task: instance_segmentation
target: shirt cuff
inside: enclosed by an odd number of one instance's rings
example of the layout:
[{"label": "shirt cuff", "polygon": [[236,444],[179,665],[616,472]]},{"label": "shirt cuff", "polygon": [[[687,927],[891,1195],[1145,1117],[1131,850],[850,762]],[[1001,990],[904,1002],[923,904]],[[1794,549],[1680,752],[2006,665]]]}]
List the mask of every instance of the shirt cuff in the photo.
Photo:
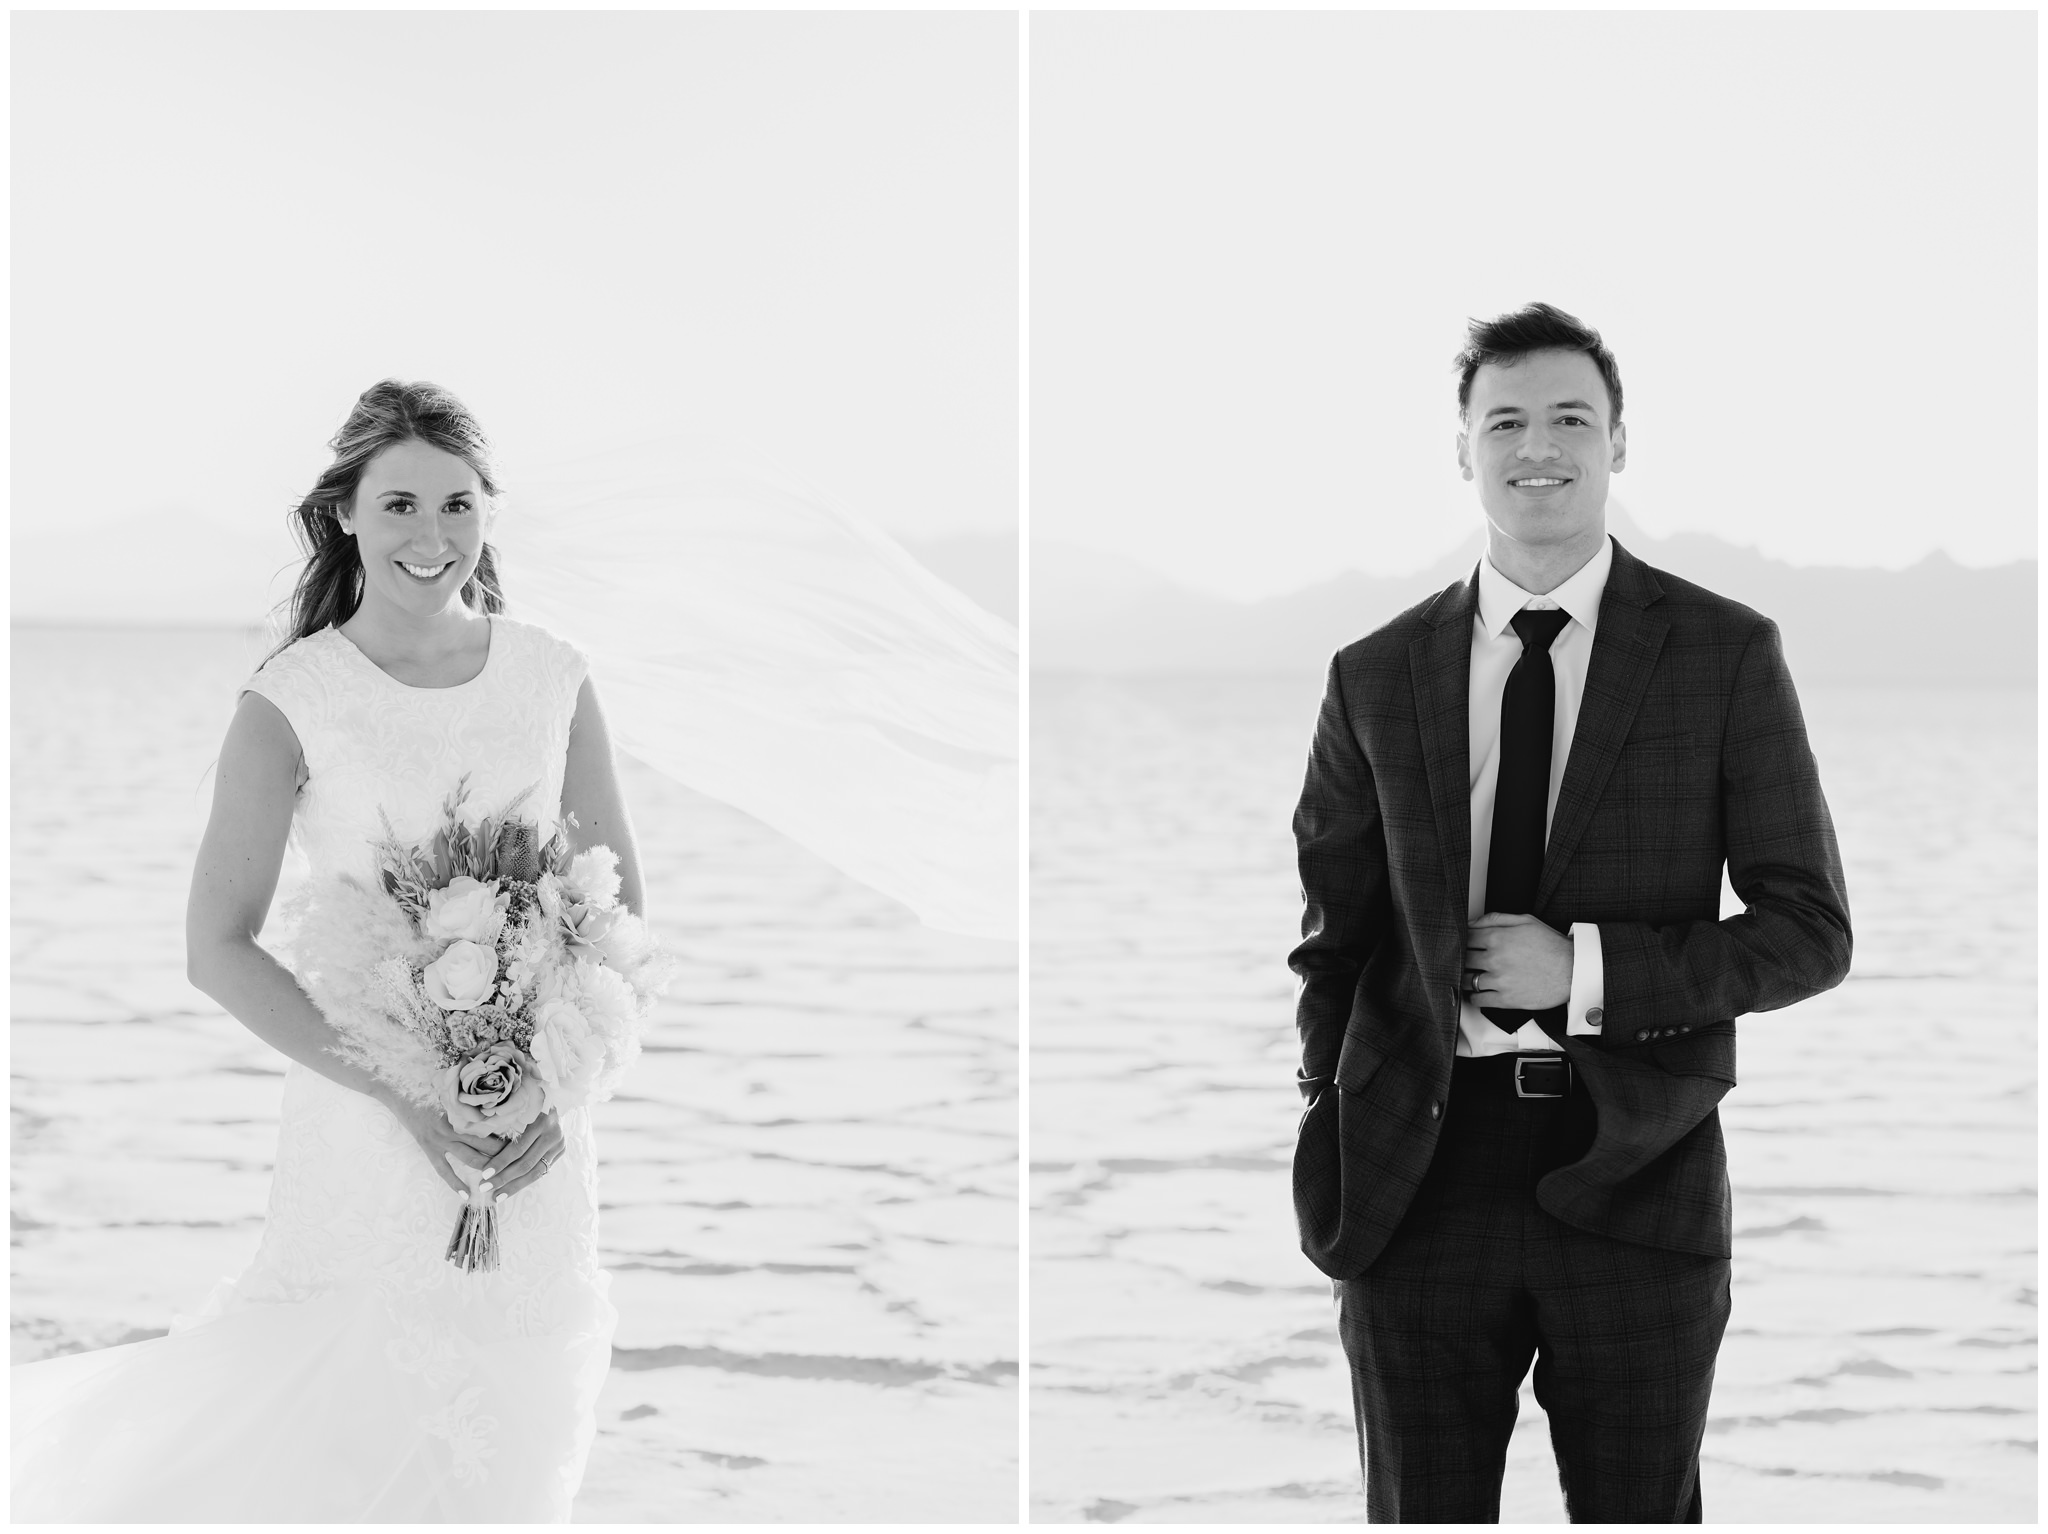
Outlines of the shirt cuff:
[{"label": "shirt cuff", "polygon": [[1597,923],[1573,922],[1569,928],[1574,950],[1572,978],[1567,1007],[1567,1036],[1598,1036],[1603,1032],[1604,1010],[1604,972],[1600,932]]}]

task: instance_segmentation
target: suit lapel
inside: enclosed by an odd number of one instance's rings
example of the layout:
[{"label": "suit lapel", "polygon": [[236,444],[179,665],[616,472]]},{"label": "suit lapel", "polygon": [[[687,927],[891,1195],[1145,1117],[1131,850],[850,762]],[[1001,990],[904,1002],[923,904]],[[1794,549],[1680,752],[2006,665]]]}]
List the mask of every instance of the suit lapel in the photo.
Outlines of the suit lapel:
[{"label": "suit lapel", "polygon": [[1578,719],[1553,817],[1534,909],[1540,913],[1553,895],[1603,793],[1653,673],[1670,622],[1652,606],[1663,593],[1649,570],[1617,542],[1603,598]]},{"label": "suit lapel", "polygon": [[1468,708],[1472,619],[1477,603],[1477,568],[1464,584],[1445,589],[1427,615],[1433,631],[1410,644],[1409,659],[1430,798],[1442,853],[1446,891],[1453,918],[1462,932],[1469,879],[1470,847],[1470,788]]}]

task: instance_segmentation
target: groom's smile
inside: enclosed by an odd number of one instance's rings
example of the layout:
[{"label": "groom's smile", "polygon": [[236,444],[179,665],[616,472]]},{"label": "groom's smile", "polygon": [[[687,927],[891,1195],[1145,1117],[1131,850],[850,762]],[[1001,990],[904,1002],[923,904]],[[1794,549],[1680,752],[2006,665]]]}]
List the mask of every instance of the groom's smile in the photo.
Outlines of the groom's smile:
[{"label": "groom's smile", "polygon": [[[1466,406],[1465,427],[1457,439],[1458,462],[1465,478],[1475,482],[1494,537],[1513,544],[1562,551],[1582,545],[1587,558],[1603,534],[1608,477],[1624,465],[1626,440],[1601,373],[1586,353],[1551,349],[1532,352],[1511,364],[1487,363],[1476,369]],[[1568,570],[1584,563],[1582,558],[1562,560]]]}]

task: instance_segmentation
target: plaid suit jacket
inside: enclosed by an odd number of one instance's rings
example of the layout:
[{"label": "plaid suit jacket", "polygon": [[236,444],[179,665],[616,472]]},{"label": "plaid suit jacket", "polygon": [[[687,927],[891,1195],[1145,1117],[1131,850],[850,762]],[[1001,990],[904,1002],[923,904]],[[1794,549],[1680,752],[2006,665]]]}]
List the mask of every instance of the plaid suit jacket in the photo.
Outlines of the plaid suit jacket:
[{"label": "plaid suit jacket", "polygon": [[[1589,1154],[1539,1182],[1539,1204],[1567,1224],[1640,1244],[1710,1256],[1730,1255],[1730,1196],[1716,1103],[1735,1082],[1735,1017],[1792,1004],[1839,983],[1850,965],[1851,931],[1838,846],[1775,625],[1749,608],[1646,565],[1615,543],[1580,711],[1550,830],[1533,913],[1561,931],[1577,920],[1600,925],[1605,989],[1601,1033],[1563,1041],[1599,1119]],[[1294,822],[1304,899],[1303,940],[1289,958],[1297,977],[1303,1113],[1294,1165],[1294,1197],[1304,1253],[1331,1277],[1359,1277],[1385,1247],[1431,1160],[1455,1057],[1470,849],[1467,702],[1476,572],[1335,655]],[[1719,920],[1723,861],[1744,913]]]}]

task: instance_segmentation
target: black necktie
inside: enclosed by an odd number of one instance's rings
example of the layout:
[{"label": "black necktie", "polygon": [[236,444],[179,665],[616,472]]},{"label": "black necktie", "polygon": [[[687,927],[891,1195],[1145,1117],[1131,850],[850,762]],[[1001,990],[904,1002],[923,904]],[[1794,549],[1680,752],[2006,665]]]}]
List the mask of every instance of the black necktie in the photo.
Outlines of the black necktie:
[{"label": "black necktie", "polygon": [[[1543,864],[1555,705],[1554,667],[1548,650],[1570,617],[1565,611],[1522,609],[1511,621],[1523,644],[1523,652],[1510,673],[1502,697],[1499,766],[1491,830],[1484,910],[1500,913],[1529,913],[1534,903]],[[1495,1007],[1481,1008],[1488,1019],[1511,1034],[1532,1018],[1554,1039],[1565,1031],[1566,1005],[1538,1010]]]}]

